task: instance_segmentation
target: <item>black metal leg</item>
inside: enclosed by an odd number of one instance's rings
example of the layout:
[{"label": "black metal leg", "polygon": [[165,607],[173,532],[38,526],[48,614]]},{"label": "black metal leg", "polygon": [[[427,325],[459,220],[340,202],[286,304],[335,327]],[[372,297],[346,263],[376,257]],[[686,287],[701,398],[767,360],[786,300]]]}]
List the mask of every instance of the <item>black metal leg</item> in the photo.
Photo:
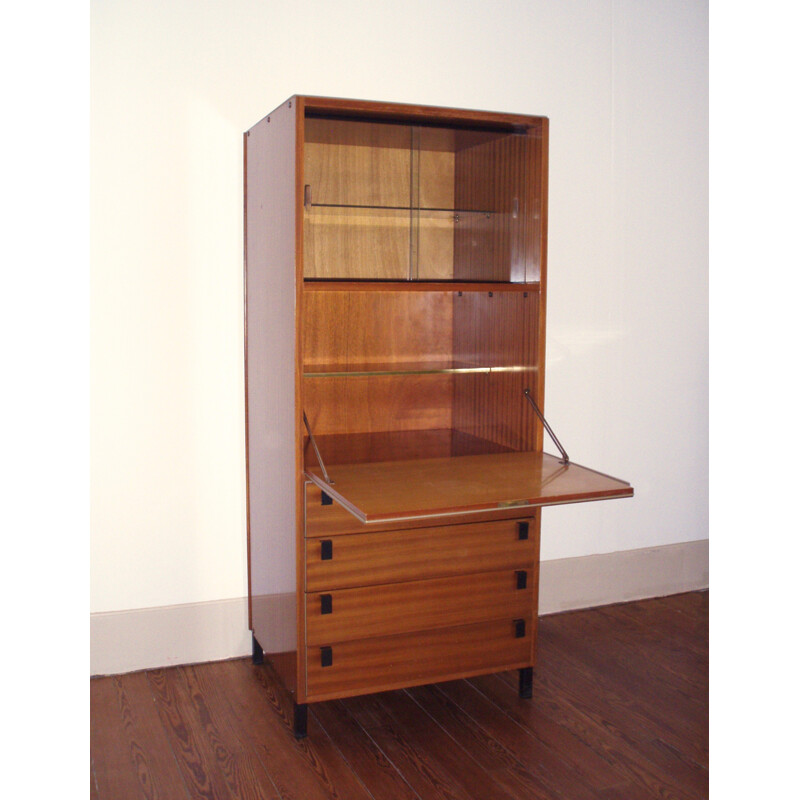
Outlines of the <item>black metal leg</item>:
[{"label": "black metal leg", "polygon": [[527,667],[519,669],[519,698],[528,699],[532,697],[532,689],[533,667]]},{"label": "black metal leg", "polygon": [[294,735],[296,739],[302,739],[307,737],[307,705],[294,703],[294,723]]},{"label": "black metal leg", "polygon": [[264,654],[263,650],[256,639],[253,633],[252,640],[252,663],[255,665],[259,665],[263,664],[264,660]]}]

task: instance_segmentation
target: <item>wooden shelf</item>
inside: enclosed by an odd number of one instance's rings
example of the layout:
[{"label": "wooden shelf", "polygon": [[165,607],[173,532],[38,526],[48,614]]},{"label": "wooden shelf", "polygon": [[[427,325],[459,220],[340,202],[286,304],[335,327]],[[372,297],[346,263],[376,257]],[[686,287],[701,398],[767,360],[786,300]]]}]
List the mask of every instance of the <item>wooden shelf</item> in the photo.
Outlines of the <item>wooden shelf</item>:
[{"label": "wooden shelf", "polygon": [[327,484],[318,468],[306,469],[308,478],[365,524],[371,523],[466,514],[493,509],[522,508],[633,496],[633,489],[628,483],[573,463],[563,464],[555,457],[545,453],[527,452],[512,452],[448,458],[333,465],[328,470],[334,485]]}]

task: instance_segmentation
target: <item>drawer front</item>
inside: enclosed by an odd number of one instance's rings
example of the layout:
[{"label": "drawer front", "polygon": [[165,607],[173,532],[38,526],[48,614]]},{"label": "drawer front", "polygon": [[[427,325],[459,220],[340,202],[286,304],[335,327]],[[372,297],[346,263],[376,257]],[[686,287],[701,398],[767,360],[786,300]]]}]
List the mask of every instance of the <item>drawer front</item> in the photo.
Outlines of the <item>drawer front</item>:
[{"label": "drawer front", "polygon": [[533,572],[529,568],[410,582],[387,584],[306,594],[306,641],[308,646],[327,645],[337,642],[473,623],[495,619],[529,617],[533,612]]},{"label": "drawer front", "polygon": [[464,524],[386,532],[363,533],[306,540],[306,592],[319,591],[376,584],[408,581],[506,569],[532,569],[538,553],[538,527],[529,519]]},{"label": "drawer front", "polygon": [[509,619],[443,629],[354,641],[307,649],[307,691],[309,700],[321,700],[362,694],[522,667],[532,664],[535,634],[529,617],[521,619]]}]

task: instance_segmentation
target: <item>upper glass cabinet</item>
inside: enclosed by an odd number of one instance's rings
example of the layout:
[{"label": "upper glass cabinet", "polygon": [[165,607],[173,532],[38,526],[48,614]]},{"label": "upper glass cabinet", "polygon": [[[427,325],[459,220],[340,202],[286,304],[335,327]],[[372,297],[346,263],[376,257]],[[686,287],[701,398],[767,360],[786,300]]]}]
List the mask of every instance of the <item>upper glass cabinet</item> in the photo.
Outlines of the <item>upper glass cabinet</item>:
[{"label": "upper glass cabinet", "polygon": [[304,278],[313,279],[408,281],[536,282],[539,278],[539,255],[541,247],[541,169],[536,168],[538,138],[528,133],[480,129],[423,126],[311,116],[305,120],[304,173]]}]

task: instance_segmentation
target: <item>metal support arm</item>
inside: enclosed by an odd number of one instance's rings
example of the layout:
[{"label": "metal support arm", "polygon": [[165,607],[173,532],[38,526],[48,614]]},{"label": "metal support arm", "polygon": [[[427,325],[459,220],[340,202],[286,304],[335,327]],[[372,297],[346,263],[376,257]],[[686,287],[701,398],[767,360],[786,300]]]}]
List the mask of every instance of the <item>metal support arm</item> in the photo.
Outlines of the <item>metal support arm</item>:
[{"label": "metal support arm", "polygon": [[306,428],[319,465],[323,474],[324,479],[329,485],[333,485],[334,481],[330,477],[327,471],[312,432],[305,412],[303,412],[303,420]]},{"label": "metal support arm", "polygon": [[565,464],[569,464],[569,457],[542,413],[533,399],[528,388],[524,389],[524,395],[530,403],[552,440],[560,452],[562,459],[561,463]]}]

